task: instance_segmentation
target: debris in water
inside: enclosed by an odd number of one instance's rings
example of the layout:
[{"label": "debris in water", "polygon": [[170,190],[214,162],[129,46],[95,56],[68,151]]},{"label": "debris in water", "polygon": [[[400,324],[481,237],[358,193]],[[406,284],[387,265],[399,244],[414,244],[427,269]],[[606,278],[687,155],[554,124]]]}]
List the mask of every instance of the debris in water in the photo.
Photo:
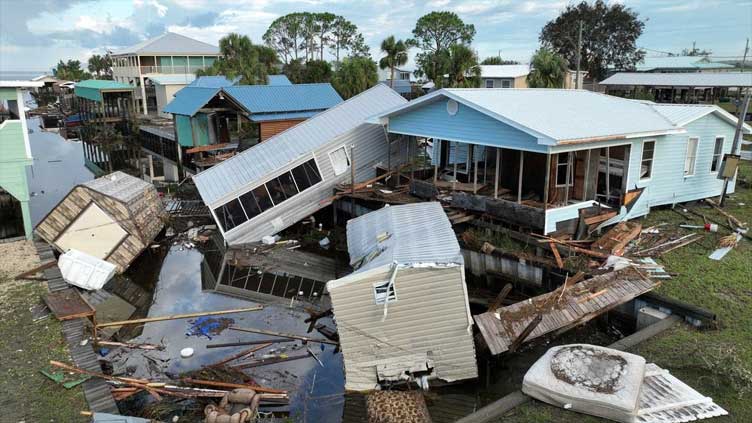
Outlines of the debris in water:
[{"label": "debris in water", "polygon": [[222,317],[223,318],[204,317],[200,317],[192,321],[188,321],[191,325],[186,335],[189,336],[205,336],[210,339],[214,336],[221,334],[226,329],[235,323],[234,319]]}]

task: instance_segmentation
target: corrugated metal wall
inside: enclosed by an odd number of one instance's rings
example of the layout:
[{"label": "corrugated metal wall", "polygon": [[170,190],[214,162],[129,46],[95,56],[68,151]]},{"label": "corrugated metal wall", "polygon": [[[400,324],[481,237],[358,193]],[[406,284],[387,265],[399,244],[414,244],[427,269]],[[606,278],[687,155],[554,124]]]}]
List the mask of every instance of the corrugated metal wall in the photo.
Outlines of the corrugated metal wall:
[{"label": "corrugated metal wall", "polygon": [[477,371],[472,334],[467,330],[469,324],[465,300],[463,270],[461,266],[445,268],[399,268],[395,283],[397,301],[388,303],[388,314],[385,321],[381,322],[384,306],[376,304],[374,298],[373,283],[387,281],[392,273],[389,266],[359,274],[356,280],[330,290],[331,298],[339,332],[346,373],[346,389],[359,390],[373,389],[377,383],[376,365],[387,362],[400,363],[417,355],[425,354],[434,362],[435,368],[432,376],[447,381],[477,378]]}]

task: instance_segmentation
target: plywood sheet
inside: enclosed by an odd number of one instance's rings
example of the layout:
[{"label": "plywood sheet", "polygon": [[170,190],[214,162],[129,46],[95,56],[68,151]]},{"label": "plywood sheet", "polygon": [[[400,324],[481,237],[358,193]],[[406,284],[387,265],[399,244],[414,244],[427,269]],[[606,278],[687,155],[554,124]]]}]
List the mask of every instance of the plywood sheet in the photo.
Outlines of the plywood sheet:
[{"label": "plywood sheet", "polygon": [[95,311],[81,296],[75,288],[69,288],[47,294],[44,298],[45,303],[58,320],[67,320],[90,316],[94,315]]},{"label": "plywood sheet", "polygon": [[59,237],[55,242],[56,246],[63,251],[74,249],[78,250],[100,259],[105,259],[128,234],[119,223],[104,211],[96,204],[92,202]]}]

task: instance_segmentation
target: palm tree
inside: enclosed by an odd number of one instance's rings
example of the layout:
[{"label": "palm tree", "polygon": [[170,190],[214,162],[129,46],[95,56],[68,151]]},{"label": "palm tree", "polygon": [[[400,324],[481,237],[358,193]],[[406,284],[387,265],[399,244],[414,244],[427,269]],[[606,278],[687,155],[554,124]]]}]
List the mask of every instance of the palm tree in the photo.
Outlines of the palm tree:
[{"label": "palm tree", "polygon": [[396,40],[394,36],[392,35],[383,40],[381,44],[381,51],[387,55],[380,59],[379,66],[381,69],[385,69],[389,68],[391,73],[390,82],[390,87],[393,88],[394,80],[394,74],[396,66],[401,66],[407,63],[407,54],[408,48],[403,40]]},{"label": "palm tree", "polygon": [[478,87],[480,83],[480,69],[477,56],[473,50],[468,46],[463,44],[452,44],[448,50],[448,59],[447,64],[448,66],[449,86],[456,88],[469,88]]},{"label": "palm tree", "polygon": [[527,77],[527,83],[530,88],[563,88],[565,80],[568,71],[568,65],[566,60],[561,56],[546,48],[540,48],[533,56],[531,60],[531,71]]},{"label": "palm tree", "polygon": [[235,33],[231,33],[219,40],[219,45],[222,56],[209,68],[197,71],[197,76],[208,75],[224,75],[230,78],[241,76],[241,85],[266,84],[268,73],[278,61],[276,54],[270,48],[253,44],[247,36]]},{"label": "palm tree", "polygon": [[98,78],[103,67],[103,57],[97,54],[94,54],[89,58],[88,63],[88,69],[90,73]]}]

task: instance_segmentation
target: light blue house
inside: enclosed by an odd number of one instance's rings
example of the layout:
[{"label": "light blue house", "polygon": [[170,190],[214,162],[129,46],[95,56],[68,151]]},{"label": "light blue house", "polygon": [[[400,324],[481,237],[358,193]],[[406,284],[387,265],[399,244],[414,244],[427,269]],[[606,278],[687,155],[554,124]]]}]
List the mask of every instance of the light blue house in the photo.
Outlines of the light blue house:
[{"label": "light blue house", "polygon": [[[719,177],[724,155],[730,153],[737,119],[717,106],[661,104],[631,100],[580,90],[528,89],[442,89],[377,116],[390,133],[416,139],[424,138],[432,141],[433,185],[455,191],[452,200],[457,206],[478,210],[513,224],[545,233],[574,231],[582,218],[595,217],[602,225],[647,214],[652,207],[720,195],[723,183]],[[745,125],[744,132],[749,134],[752,129]]]}]

